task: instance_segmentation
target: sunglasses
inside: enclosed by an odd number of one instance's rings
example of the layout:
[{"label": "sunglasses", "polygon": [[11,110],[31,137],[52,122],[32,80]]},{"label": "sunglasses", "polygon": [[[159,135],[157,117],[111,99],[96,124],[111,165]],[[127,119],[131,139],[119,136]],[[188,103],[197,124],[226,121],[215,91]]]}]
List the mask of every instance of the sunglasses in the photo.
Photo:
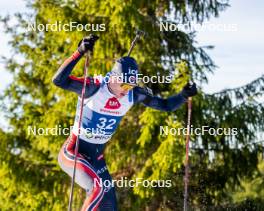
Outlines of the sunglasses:
[{"label": "sunglasses", "polygon": [[134,86],[129,84],[123,83],[120,85],[123,90],[128,91],[134,88]]}]

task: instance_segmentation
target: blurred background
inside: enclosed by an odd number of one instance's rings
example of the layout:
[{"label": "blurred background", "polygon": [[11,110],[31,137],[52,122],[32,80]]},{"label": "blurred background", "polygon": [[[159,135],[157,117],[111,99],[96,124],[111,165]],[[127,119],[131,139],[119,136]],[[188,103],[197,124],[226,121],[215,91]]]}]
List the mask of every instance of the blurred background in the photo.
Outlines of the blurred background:
[{"label": "blurred background", "polygon": [[[56,22],[67,23],[71,21],[81,23],[106,24],[106,30],[93,32],[101,37],[96,45],[89,74],[104,74],[110,70],[115,59],[126,54],[138,27],[148,33],[137,45],[132,54],[139,64],[141,72],[145,75],[174,75],[174,80],[169,84],[147,84],[156,94],[165,98],[180,91],[192,75],[199,88],[199,94],[193,100],[192,124],[194,128],[205,126],[216,128],[238,128],[238,135],[192,135],[190,147],[190,165],[188,205],[190,210],[264,210],[263,113],[264,74],[263,67],[264,31],[262,22],[264,3],[259,0],[252,2],[207,0],[203,1],[137,1],[95,1],[91,0],[73,1],[53,1],[45,0],[29,1],[11,0],[7,2],[1,2],[0,12],[1,22],[0,38],[1,42],[0,79],[0,126],[0,150],[0,206],[1,210],[63,210],[67,208],[70,184],[70,179],[57,165],[57,154],[67,136],[32,136],[27,133],[29,126],[48,128],[57,126],[68,127],[73,124],[77,96],[59,89],[52,84],[51,79],[58,68],[76,49],[80,39],[92,32],[79,31],[30,31],[27,26],[32,23],[51,24]],[[142,186],[135,188],[117,188],[117,194],[120,210],[183,210],[183,182],[185,151],[185,137],[181,135],[160,136],[160,126],[181,128],[186,126],[187,109],[185,105],[176,111],[166,113],[136,105],[122,121],[117,132],[107,147],[105,154],[109,169],[115,180],[124,177],[129,179],[140,178],[151,180],[171,180],[173,185],[169,188],[146,188]],[[196,28],[173,31],[160,31],[159,24],[166,22],[207,27],[203,29]],[[81,189],[76,188],[74,206],[75,211],[80,208],[85,195]],[[72,74],[81,77],[84,61],[80,61]]]}]

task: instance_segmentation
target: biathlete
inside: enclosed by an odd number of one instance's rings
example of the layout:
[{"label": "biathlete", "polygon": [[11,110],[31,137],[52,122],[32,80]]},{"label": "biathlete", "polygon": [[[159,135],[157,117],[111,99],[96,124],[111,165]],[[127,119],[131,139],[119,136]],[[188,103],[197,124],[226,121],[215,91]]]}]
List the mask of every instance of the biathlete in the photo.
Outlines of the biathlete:
[{"label": "biathlete", "polygon": [[[106,187],[102,185],[107,180],[111,183],[112,180],[107,168],[103,153],[107,142],[110,140],[122,118],[135,103],[142,103],[146,106],[163,111],[173,111],[186,102],[187,98],[196,95],[197,91],[195,84],[187,84],[180,93],[165,99],[152,95],[148,89],[137,86],[138,65],[134,58],[130,57],[122,57],[116,61],[114,66],[110,72],[104,77],[88,77],[87,80],[84,99],[83,114],[79,137],[79,148],[77,157],[75,181],[78,184],[86,191],[87,195],[82,207],[82,211],[98,210],[107,211],[117,211],[117,204],[114,186]],[[53,78],[53,83],[60,88],[74,92],[79,95],[75,120],[72,132],[61,148],[58,158],[58,162],[63,171],[72,177],[74,164],[74,153],[76,141],[78,133],[78,124],[80,104],[80,98],[84,80],[71,75],[72,70],[85,53],[93,51],[93,47],[96,40],[92,37],[87,37],[80,41],[78,48],[60,67]]]}]

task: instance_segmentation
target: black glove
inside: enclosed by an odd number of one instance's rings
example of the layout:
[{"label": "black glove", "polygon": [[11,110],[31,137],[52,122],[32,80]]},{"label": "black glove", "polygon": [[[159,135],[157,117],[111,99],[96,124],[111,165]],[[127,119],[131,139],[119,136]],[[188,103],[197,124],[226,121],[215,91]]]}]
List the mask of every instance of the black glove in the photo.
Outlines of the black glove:
[{"label": "black glove", "polygon": [[93,52],[93,49],[95,42],[99,37],[95,35],[89,35],[88,37],[84,37],[79,43],[78,46],[78,50],[80,54],[84,54],[89,51],[92,52]]},{"label": "black glove", "polygon": [[187,83],[184,87],[181,93],[182,93],[183,96],[187,99],[189,97],[191,97],[197,94],[197,90],[196,85],[195,83],[189,84],[191,83]]}]

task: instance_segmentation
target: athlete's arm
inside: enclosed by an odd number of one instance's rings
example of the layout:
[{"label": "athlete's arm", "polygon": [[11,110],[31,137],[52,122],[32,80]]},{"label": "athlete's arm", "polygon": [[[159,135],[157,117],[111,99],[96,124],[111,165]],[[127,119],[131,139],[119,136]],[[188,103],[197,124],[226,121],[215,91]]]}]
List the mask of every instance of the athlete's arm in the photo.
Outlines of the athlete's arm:
[{"label": "athlete's arm", "polygon": [[164,111],[173,111],[177,109],[181,105],[185,102],[186,102],[186,98],[180,93],[176,95],[170,97],[166,99],[161,98],[156,96],[153,96],[149,91],[145,89],[140,87],[137,87],[133,89],[134,98],[134,102],[137,103],[141,102],[146,106],[159,110]]},{"label": "athlete's arm", "polygon": [[[79,95],[81,95],[81,91],[83,86],[83,78],[79,78],[70,75],[73,69],[80,59],[81,59],[82,55],[79,51],[77,51],[72,54],[72,56],[65,60],[65,62],[60,66],[55,75],[54,75],[52,80],[55,85],[66,90],[72,91],[78,94]],[[99,88],[99,81],[95,82],[93,78],[89,77],[87,79],[87,83],[85,93],[85,97],[89,97],[93,95]]]},{"label": "athlete's arm", "polygon": [[196,95],[197,93],[196,85],[195,84],[189,85],[191,84],[187,84],[183,89],[181,92],[166,99],[161,98],[156,96],[153,96],[148,89],[143,88],[139,87],[135,87],[133,91],[134,95],[134,102],[136,103],[141,102],[145,105],[152,108],[159,110],[166,111],[174,111],[184,103],[187,101],[187,98]]},{"label": "athlete's arm", "polygon": [[[94,45],[96,41],[99,37],[95,35],[91,35],[88,37],[86,37],[81,40],[78,45],[78,50],[74,52],[72,56],[69,58],[62,64],[53,78],[53,83],[58,86],[64,89],[72,91],[80,95],[82,90],[84,79],[75,77],[70,75],[73,69],[83,55],[89,51],[92,52],[93,50]],[[86,81],[87,81],[87,83],[84,97],[88,97],[94,94],[99,88],[99,82],[98,80],[95,84],[93,78],[88,77]]]}]

